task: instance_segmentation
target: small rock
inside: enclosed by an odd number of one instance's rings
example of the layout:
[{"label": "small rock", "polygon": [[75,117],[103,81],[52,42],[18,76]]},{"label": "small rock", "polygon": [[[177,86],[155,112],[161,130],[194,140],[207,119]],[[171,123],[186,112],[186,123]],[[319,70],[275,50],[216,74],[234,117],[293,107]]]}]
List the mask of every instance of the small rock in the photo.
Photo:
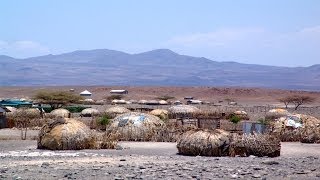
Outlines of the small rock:
[{"label": "small rock", "polygon": [[253,167],[254,170],[262,170],[262,168],[258,167]]},{"label": "small rock", "polygon": [[143,166],[139,166],[139,169],[145,169],[147,168]]},{"label": "small rock", "polygon": [[192,169],[187,167],[184,167],[181,169],[185,170],[192,171]]},{"label": "small rock", "polygon": [[126,159],[120,159],[120,161],[126,161]]},{"label": "small rock", "polygon": [[231,178],[234,179],[238,178],[238,175],[237,174],[233,174],[232,173]]},{"label": "small rock", "polygon": [[197,175],[191,175],[191,177],[196,179],[200,179],[201,178]]},{"label": "small rock", "polygon": [[280,163],[276,161],[263,161],[262,164],[271,165],[277,165]]},{"label": "small rock", "polygon": [[261,178],[261,175],[256,173],[251,176],[254,178]]},{"label": "small rock", "polygon": [[117,145],[115,149],[118,150],[123,150],[123,147],[119,145]]},{"label": "small rock", "polygon": [[124,178],[120,177],[114,177],[114,180],[124,180]]},{"label": "small rock", "polygon": [[127,174],[125,177],[130,179],[131,177],[131,179],[136,177],[136,175],[132,174]]},{"label": "small rock", "polygon": [[41,166],[42,167],[48,167],[50,164],[47,162],[43,162]]}]

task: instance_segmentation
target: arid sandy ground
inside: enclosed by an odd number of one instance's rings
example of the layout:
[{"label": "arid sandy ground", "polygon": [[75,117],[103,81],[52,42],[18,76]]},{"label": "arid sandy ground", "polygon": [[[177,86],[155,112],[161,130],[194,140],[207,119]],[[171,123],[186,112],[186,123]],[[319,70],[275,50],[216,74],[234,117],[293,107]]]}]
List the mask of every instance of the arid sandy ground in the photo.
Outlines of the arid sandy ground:
[{"label": "arid sandy ground", "polygon": [[243,88],[207,87],[164,87],[150,86],[146,87],[118,86],[117,87],[113,86],[60,86],[52,86],[50,87],[0,87],[0,98],[29,98],[33,97],[36,92],[40,90],[64,90],[75,89],[75,93],[79,93],[86,89],[93,93],[92,99],[96,100],[100,100],[110,95],[110,89],[125,89],[129,91],[129,94],[124,97],[127,100],[133,99],[138,100],[142,99],[151,100],[164,95],[175,97],[175,100],[182,100],[186,96],[192,96],[196,99],[217,103],[219,100],[232,99],[244,105],[251,104],[256,105],[277,104],[281,104],[278,102],[278,98],[283,97],[287,95],[294,94],[303,94],[311,96],[317,98],[316,102],[311,105],[320,105],[320,92],[295,91],[285,90],[270,89],[250,88]]},{"label": "arid sandy ground", "polygon": [[69,151],[58,151],[36,150],[36,141],[27,140],[23,141],[12,140],[10,141],[0,141],[0,179],[231,179],[235,178],[252,179],[320,179],[320,145],[312,144],[288,143],[282,143],[282,156],[275,158],[266,158],[250,157],[244,158],[238,157],[234,158],[228,157],[193,157],[177,155],[177,150],[174,143],[142,142],[119,142],[124,149],[120,150],[91,150]]}]

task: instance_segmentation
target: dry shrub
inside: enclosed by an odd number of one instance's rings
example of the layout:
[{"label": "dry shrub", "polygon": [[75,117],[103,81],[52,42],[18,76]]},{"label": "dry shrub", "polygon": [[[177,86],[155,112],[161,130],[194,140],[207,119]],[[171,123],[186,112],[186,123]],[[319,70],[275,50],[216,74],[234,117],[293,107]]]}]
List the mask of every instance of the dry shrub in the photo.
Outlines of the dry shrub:
[{"label": "dry shrub", "polygon": [[234,134],[232,138],[232,141],[230,145],[230,156],[237,156],[235,155],[243,156],[247,156],[252,155],[260,157],[266,156],[271,157],[275,157],[280,156],[280,152],[281,146],[280,139],[276,136],[265,134],[259,134],[253,133],[255,134],[248,134],[238,135]]},{"label": "dry shrub", "polygon": [[177,125],[176,123],[168,122],[165,127],[161,128],[159,128],[155,135],[152,137],[152,141],[161,142],[176,142],[181,138],[182,134],[188,131],[193,130],[198,128],[196,126],[191,124],[187,124],[182,126]]},{"label": "dry shrub", "polygon": [[119,138],[120,134],[116,132],[105,132],[102,137],[102,140],[100,146],[101,149],[114,149],[118,146],[117,145]]},{"label": "dry shrub", "polygon": [[178,140],[177,145],[178,150],[179,154],[197,156],[197,155],[206,156],[226,156],[229,154],[230,134],[227,132],[223,130],[218,129],[214,130],[201,130],[197,129],[199,130],[194,130],[188,131],[182,135],[182,137]]}]

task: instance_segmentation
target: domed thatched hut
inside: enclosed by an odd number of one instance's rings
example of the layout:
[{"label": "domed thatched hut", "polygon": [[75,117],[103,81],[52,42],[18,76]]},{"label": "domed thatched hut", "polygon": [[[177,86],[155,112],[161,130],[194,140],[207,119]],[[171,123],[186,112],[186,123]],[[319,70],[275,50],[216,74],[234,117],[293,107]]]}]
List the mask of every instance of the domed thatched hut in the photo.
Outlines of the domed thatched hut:
[{"label": "domed thatched hut", "polygon": [[150,114],[158,117],[163,120],[167,120],[168,118],[168,114],[169,112],[167,110],[163,109],[155,109],[151,111]]},{"label": "domed thatched hut", "polygon": [[178,150],[179,154],[197,156],[197,155],[204,156],[225,156],[229,155],[230,134],[223,130],[218,129],[214,130],[192,130],[188,131],[181,136],[180,140],[178,140],[177,145]]},{"label": "domed thatched hut", "polygon": [[124,107],[120,106],[115,106],[108,108],[105,112],[106,114],[112,118],[113,118],[121,114],[127,113],[132,111],[130,111],[130,110]]},{"label": "domed thatched hut", "polygon": [[297,113],[298,118],[299,116],[302,122],[302,126],[300,134],[301,134],[301,139],[299,140],[303,143],[320,143],[320,120],[314,117],[308,115],[298,114]]},{"label": "domed thatched hut", "polygon": [[50,112],[51,114],[57,117],[61,117],[70,118],[71,117],[71,113],[66,109],[61,108],[57,109],[56,109]]},{"label": "domed thatched hut", "polygon": [[89,117],[94,116],[99,114],[99,111],[97,109],[91,108],[87,108],[81,111],[81,116],[85,117]]},{"label": "domed thatched hut", "polygon": [[85,149],[90,148],[90,142],[91,134],[90,130],[86,125],[79,121],[72,119],[60,117],[54,121],[43,126],[39,133],[38,141],[37,146],[38,149],[63,150],[74,150]]},{"label": "domed thatched hut", "polygon": [[118,116],[114,119],[110,127],[111,132],[115,133],[119,133],[120,137],[121,140],[138,141],[150,141],[160,128],[161,129],[164,125],[164,123],[157,117],[149,114],[133,112],[129,112],[131,113],[126,113]]},{"label": "domed thatched hut", "polygon": [[173,106],[168,109],[169,111],[169,113],[170,117],[175,118],[182,118],[190,116],[195,113],[199,113],[200,111],[201,110],[197,108],[197,107],[189,105],[175,105],[177,106]]},{"label": "domed thatched hut", "polygon": [[308,115],[300,114],[292,114],[294,115],[290,115],[283,117],[279,118],[278,120],[273,123],[273,133],[280,135],[281,140],[284,141],[300,141],[304,143],[320,143],[320,120],[314,117]]}]

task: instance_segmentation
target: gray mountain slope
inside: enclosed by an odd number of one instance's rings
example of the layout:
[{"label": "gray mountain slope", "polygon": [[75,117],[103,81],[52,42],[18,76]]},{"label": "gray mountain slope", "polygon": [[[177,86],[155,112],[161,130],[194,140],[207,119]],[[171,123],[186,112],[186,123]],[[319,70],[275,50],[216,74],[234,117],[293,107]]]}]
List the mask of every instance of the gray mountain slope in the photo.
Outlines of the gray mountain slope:
[{"label": "gray mountain slope", "polygon": [[217,62],[201,57],[193,57],[179,54],[167,49],[159,49],[137,54],[130,54],[118,51],[103,49],[78,51],[56,55],[49,55],[23,59],[17,59],[6,56],[0,56],[0,85],[5,86],[16,85],[14,86],[43,85],[147,85],[190,86],[234,86],[257,87],[314,90],[320,90],[320,64],[307,67],[281,67],[250,64],[244,64],[233,62]]}]

